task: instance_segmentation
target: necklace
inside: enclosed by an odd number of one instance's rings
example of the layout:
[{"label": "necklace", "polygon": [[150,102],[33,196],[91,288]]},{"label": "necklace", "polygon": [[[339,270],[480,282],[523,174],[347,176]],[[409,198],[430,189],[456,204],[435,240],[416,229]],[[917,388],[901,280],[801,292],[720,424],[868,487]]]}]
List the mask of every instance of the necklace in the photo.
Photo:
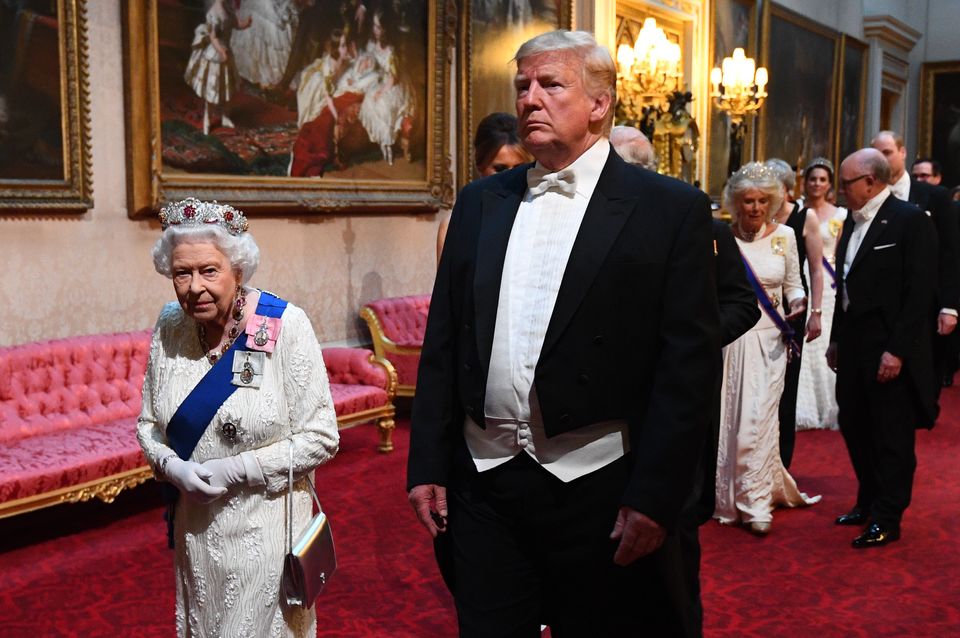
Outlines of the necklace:
[{"label": "necklace", "polygon": [[766,230],[766,222],[764,222],[758,231],[753,233],[746,231],[738,223],[738,228],[742,237],[742,240],[746,242],[752,242],[759,237],[762,237]]},{"label": "necklace", "polygon": [[229,349],[233,344],[240,332],[240,325],[244,315],[244,310],[246,303],[246,290],[241,286],[238,285],[233,305],[232,316],[234,323],[228,332],[228,336],[227,340],[218,352],[209,352],[210,349],[206,337],[206,332],[202,323],[198,322],[197,327],[198,336],[202,352],[204,352],[206,357],[211,364],[215,364]]}]

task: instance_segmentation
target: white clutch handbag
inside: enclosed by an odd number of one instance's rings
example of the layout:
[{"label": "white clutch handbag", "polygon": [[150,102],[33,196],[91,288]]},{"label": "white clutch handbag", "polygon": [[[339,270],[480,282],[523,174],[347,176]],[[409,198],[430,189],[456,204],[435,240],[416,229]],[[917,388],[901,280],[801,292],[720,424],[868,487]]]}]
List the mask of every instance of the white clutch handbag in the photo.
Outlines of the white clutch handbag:
[{"label": "white clutch handbag", "polygon": [[287,533],[288,541],[281,582],[281,589],[288,605],[311,608],[337,568],[336,552],[329,520],[322,510],[315,488],[309,477],[305,477],[314,502],[317,506],[318,512],[294,542],[293,533],[292,497],[293,491],[293,444],[291,440],[287,500]]}]

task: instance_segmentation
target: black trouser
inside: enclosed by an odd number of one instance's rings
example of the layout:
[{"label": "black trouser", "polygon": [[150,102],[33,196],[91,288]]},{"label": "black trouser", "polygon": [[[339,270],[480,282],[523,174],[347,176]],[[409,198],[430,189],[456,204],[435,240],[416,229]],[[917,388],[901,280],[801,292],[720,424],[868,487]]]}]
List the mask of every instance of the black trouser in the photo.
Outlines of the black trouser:
[{"label": "black trouser", "polygon": [[[796,430],[796,411],[801,361],[800,355],[791,358],[786,367],[784,388],[779,405],[779,443],[781,460],[786,468],[790,467],[795,446]],[[805,334],[805,318],[799,318],[789,323],[795,332],[794,338],[802,353]]]},{"label": "black trouser", "polygon": [[628,456],[566,484],[547,472],[523,452],[509,462],[481,474],[463,467],[448,491],[449,527],[438,543],[438,555],[452,554],[452,584],[461,636],[482,638],[539,637],[541,624],[548,624],[555,638],[596,638],[630,636],[672,637],[700,635],[691,616],[691,594],[687,592],[685,548],[672,534],[660,549],[624,568],[612,563],[618,542],[609,539],[631,467]]},{"label": "black trouser", "polygon": [[937,335],[934,331],[933,341],[933,360],[934,364],[937,398],[946,379],[952,379],[958,368],[958,356],[960,356],[960,331],[955,329],[950,335],[944,336]]},{"label": "black trouser", "polygon": [[839,407],[839,423],[858,482],[857,506],[868,515],[871,521],[889,527],[898,528],[904,511],[910,504],[913,478],[916,466],[915,445],[915,425],[918,419],[915,394],[905,365],[897,379],[886,383],[877,383],[876,378],[880,355],[879,350],[869,353],[840,347],[837,392]]}]

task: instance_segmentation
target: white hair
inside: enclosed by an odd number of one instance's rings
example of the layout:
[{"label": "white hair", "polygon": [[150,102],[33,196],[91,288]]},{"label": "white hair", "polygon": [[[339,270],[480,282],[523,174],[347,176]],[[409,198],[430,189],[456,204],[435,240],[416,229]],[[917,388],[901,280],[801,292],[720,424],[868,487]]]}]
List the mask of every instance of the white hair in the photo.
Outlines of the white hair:
[{"label": "white hair", "polygon": [[789,163],[784,160],[777,158],[770,158],[764,164],[772,170],[783,185],[787,192],[791,192],[795,188],[796,173]]},{"label": "white hair", "polygon": [[750,162],[740,169],[729,178],[723,192],[723,206],[730,214],[734,221],[738,219],[739,212],[737,204],[741,196],[748,190],[758,190],[767,196],[769,202],[768,206],[767,221],[770,221],[779,209],[784,198],[782,184],[774,170],[767,166],[758,162]]},{"label": "white hair", "polygon": [[640,131],[634,127],[618,125],[611,130],[609,140],[615,151],[625,161],[631,164],[638,165],[649,170],[656,172],[658,163],[652,146],[648,138]]},{"label": "white hair", "polygon": [[596,98],[605,93],[611,98],[608,112],[603,123],[603,133],[608,136],[612,126],[617,98],[616,85],[617,73],[616,66],[608,50],[598,44],[593,35],[584,31],[555,30],[538,35],[523,43],[518,49],[514,59],[518,64],[526,58],[545,53],[559,51],[569,51],[578,56],[582,63],[582,78],[585,91],[591,98]]},{"label": "white hair", "polygon": [[242,283],[246,284],[256,271],[260,260],[260,250],[250,233],[245,231],[235,236],[216,224],[204,224],[200,225],[171,225],[164,231],[152,249],[154,265],[157,272],[172,279],[172,254],[175,247],[183,243],[211,243],[228,258],[232,268],[242,273]]}]

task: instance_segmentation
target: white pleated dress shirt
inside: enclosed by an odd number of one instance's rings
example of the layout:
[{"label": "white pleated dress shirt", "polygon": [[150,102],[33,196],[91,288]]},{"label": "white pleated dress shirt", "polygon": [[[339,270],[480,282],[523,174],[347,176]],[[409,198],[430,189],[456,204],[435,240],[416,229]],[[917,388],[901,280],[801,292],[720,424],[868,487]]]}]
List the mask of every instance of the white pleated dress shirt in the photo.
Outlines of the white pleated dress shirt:
[{"label": "white pleated dress shirt", "polygon": [[464,427],[466,442],[478,471],[483,472],[503,464],[522,452],[528,454],[550,473],[567,482],[599,469],[623,456],[629,449],[627,423],[621,420],[597,423],[547,439],[533,383],[535,370],[567,262],[586,210],[610,151],[609,142],[603,137],[566,169],[575,173],[576,192],[570,196],[555,188],[531,197],[529,189],[519,207],[509,240],[502,276],[484,407],[487,429],[480,428],[470,417],[466,417]]},{"label": "white pleated dress shirt", "polygon": [[[858,211],[852,211],[855,224],[849,240],[844,258],[844,282],[845,282],[852,264],[863,240],[879,209],[892,193],[890,187],[886,187],[872,198]],[[848,287],[844,284],[842,302],[844,311],[848,308],[850,302],[849,297]]]}]

